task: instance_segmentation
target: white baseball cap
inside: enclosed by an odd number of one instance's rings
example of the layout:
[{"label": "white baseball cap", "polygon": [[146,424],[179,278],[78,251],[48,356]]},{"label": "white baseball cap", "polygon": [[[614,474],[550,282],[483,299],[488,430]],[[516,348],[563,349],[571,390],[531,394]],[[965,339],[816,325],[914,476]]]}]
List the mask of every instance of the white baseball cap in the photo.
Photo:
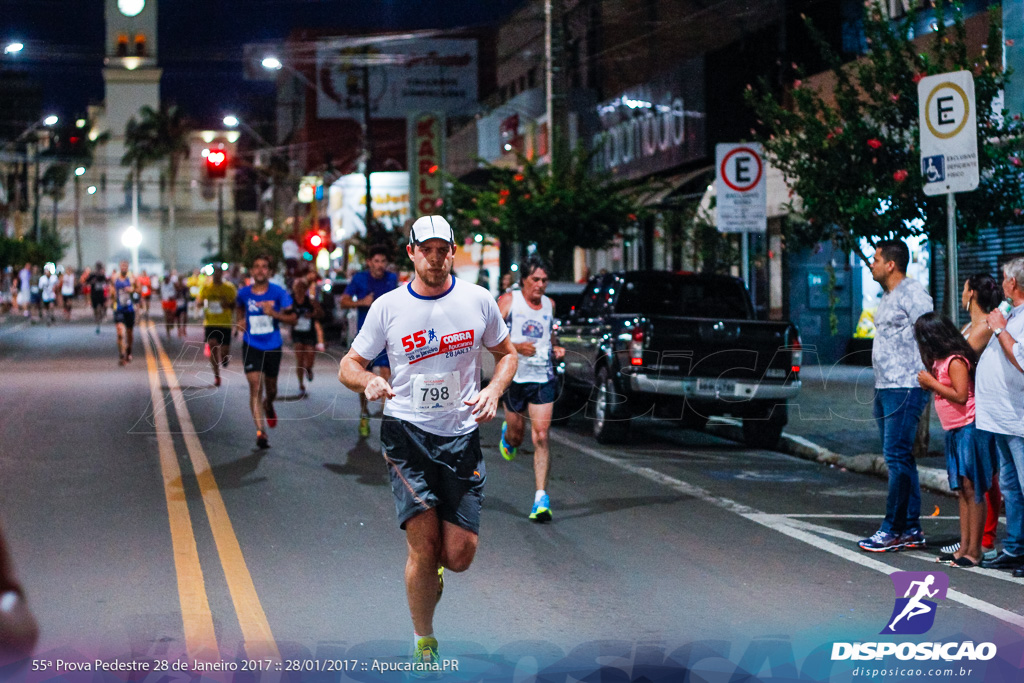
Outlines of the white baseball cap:
[{"label": "white baseball cap", "polygon": [[440,216],[427,215],[421,217],[414,222],[411,228],[410,235],[410,242],[414,244],[421,243],[430,239],[442,239],[454,245],[454,236],[453,229],[445,218]]}]

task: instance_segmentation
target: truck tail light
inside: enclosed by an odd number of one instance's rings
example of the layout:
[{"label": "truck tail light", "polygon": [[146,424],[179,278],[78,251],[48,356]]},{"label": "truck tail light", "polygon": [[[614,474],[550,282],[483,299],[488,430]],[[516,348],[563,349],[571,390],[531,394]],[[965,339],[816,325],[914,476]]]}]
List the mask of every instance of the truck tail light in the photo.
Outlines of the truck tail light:
[{"label": "truck tail light", "polygon": [[645,335],[643,329],[636,329],[633,333],[630,345],[630,362],[632,366],[643,366],[643,351]]},{"label": "truck tail light", "polygon": [[797,334],[791,345],[792,356],[791,359],[791,373],[799,373],[802,362],[802,344],[799,335]]}]

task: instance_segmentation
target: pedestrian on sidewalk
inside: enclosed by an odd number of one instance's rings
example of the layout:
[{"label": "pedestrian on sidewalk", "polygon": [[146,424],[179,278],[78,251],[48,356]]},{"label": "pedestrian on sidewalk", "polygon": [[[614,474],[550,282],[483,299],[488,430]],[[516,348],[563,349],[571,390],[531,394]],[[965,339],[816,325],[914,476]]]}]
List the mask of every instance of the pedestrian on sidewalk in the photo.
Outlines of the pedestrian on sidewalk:
[{"label": "pedestrian on sidewalk", "polygon": [[962,568],[976,567],[982,560],[981,539],[985,522],[984,494],[991,484],[995,470],[995,462],[990,449],[977,447],[975,420],[974,373],[977,363],[977,355],[951,321],[942,315],[933,312],[922,315],[915,324],[914,332],[926,370],[919,371],[918,379],[921,388],[935,393],[935,410],[946,433],[946,465],[950,489],[958,492],[960,520],[960,547],[953,552],[940,554],[937,560]]},{"label": "pedestrian on sidewalk", "polygon": [[[970,314],[971,321],[960,330],[980,359],[986,348],[992,335],[992,331],[987,322],[988,313],[997,308],[1004,298],[1001,284],[988,273],[979,273],[971,276],[965,281],[962,297],[963,308]],[[999,474],[996,467],[990,489],[985,492],[986,510],[985,524],[982,540],[983,560],[991,560],[998,556],[995,546],[997,529],[1002,500],[998,484]],[[955,553],[959,546],[959,541],[941,548],[942,553]],[[979,449],[988,446],[988,440],[976,439]],[[992,459],[997,460],[992,450]]]},{"label": "pedestrian on sidewalk", "polygon": [[875,380],[874,415],[880,430],[883,454],[888,471],[888,489],[885,517],[877,533],[857,543],[861,549],[870,552],[884,552],[923,547],[926,542],[920,523],[921,497],[917,466],[913,456],[913,445],[922,413],[931,395],[918,385],[918,373],[924,369],[914,336],[913,326],[922,315],[933,310],[933,300],[920,283],[906,275],[910,252],[903,240],[884,240],[877,245],[871,268],[873,279],[881,285],[884,291],[875,316],[876,333],[872,349],[872,358]]},{"label": "pedestrian on sidewalk", "polygon": [[976,419],[979,436],[990,444],[998,455],[1000,487],[1005,503],[1007,529],[1001,554],[994,559],[981,563],[984,568],[1012,569],[1016,577],[1024,577],[1024,493],[1020,480],[1024,473],[1024,367],[1024,310],[1024,258],[1016,258],[1003,265],[1002,291],[1010,300],[1012,308],[1006,316],[998,308],[988,314],[987,323],[993,330],[986,351],[981,356],[976,374]]}]

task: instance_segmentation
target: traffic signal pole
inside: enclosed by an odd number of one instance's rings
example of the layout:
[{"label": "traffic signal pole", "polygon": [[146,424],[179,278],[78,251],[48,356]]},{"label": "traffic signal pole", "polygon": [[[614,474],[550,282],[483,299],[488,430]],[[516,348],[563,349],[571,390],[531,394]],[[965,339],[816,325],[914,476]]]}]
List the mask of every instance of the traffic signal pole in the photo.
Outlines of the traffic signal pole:
[{"label": "traffic signal pole", "polygon": [[217,219],[218,241],[218,257],[222,262],[224,259],[224,235],[223,198],[224,178],[216,179],[217,189]]}]

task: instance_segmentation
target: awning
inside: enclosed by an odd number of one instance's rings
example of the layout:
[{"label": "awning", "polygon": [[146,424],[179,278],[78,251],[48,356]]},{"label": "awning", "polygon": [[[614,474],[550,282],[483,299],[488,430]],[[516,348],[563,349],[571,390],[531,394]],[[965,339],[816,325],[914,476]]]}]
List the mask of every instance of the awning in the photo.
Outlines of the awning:
[{"label": "awning", "polygon": [[[799,196],[792,192],[786,181],[785,177],[782,171],[769,164],[766,164],[766,174],[767,214],[768,218],[774,218],[784,216],[790,213],[785,205],[792,203],[795,210],[800,210],[802,204]],[[700,207],[701,211],[708,215],[710,221],[714,224],[715,218],[714,212],[711,208],[711,200],[715,195],[715,185],[713,181],[707,188],[701,200]]]},{"label": "awning", "polygon": [[639,202],[644,206],[655,207],[666,205],[673,196],[700,177],[713,172],[714,166],[710,165],[698,169],[679,173],[650,181],[638,195]]}]

